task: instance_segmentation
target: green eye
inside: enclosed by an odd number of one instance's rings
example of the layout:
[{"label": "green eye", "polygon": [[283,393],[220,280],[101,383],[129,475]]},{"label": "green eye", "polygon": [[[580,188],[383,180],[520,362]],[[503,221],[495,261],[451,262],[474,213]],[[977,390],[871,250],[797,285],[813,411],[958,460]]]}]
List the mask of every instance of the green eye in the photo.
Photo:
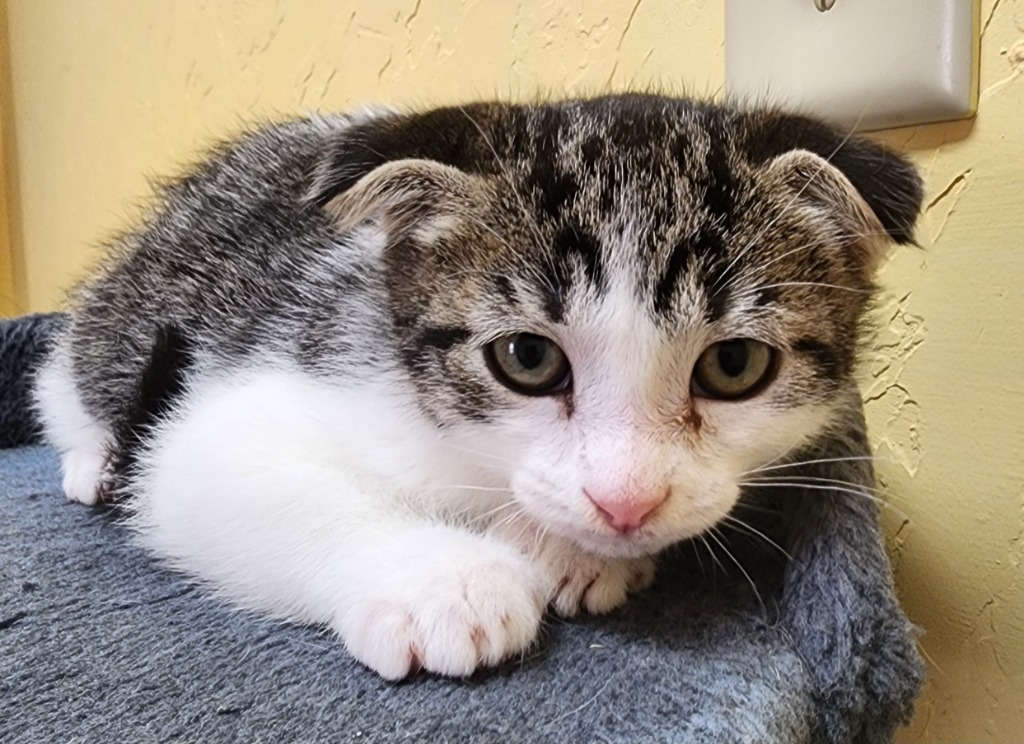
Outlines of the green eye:
[{"label": "green eye", "polygon": [[703,352],[694,367],[691,384],[693,394],[701,397],[724,400],[734,400],[753,395],[767,385],[775,371],[776,350],[761,342],[749,339],[734,339],[713,344]]},{"label": "green eye", "polygon": [[571,370],[566,354],[552,341],[544,337],[527,333],[520,333],[499,338],[485,347],[485,354],[490,370],[499,381],[514,391],[528,395],[545,395],[560,392],[568,388],[571,381]]}]

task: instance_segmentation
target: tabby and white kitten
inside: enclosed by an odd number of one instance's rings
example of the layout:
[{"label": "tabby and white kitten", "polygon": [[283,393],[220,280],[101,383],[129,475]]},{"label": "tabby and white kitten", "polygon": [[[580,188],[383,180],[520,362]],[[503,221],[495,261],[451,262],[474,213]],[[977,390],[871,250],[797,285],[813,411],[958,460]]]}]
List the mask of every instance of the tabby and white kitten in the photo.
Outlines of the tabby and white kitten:
[{"label": "tabby and white kitten", "polygon": [[801,117],[652,96],[623,95],[532,105],[489,103],[414,113],[381,112],[303,119],[263,128],[225,146],[162,193],[143,225],[119,238],[105,267],[74,294],[71,321],[37,380],[37,399],[50,441],[60,450],[67,497],[89,505],[104,499],[119,471],[135,530],[152,552],[243,605],[334,629],[356,658],[389,679],[417,669],[462,676],[529,647],[548,605],[561,614],[609,611],[653,579],[655,553],[717,524],[736,503],[744,473],[809,447],[842,417],[872,276],[889,242],[909,242],[922,186],[909,163],[881,147]]}]

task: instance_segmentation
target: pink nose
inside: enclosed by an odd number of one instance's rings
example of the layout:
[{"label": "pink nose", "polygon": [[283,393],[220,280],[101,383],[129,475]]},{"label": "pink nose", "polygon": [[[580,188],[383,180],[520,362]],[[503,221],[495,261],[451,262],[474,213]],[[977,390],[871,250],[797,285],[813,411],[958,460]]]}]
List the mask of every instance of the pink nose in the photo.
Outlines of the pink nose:
[{"label": "pink nose", "polygon": [[666,501],[669,495],[667,487],[664,491],[645,494],[614,492],[596,495],[584,489],[584,493],[593,504],[607,524],[620,533],[627,533],[640,527],[662,503]]}]

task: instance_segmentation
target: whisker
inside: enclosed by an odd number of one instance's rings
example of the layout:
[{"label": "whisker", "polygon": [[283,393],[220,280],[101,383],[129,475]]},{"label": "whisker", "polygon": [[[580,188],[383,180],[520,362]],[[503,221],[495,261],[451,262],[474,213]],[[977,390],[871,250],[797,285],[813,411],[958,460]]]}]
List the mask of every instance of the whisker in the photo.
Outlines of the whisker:
[{"label": "whisker", "polygon": [[791,561],[796,562],[792,555],[769,537],[749,524],[731,515],[724,515],[723,521],[730,524],[752,536],[759,537],[767,542],[771,546],[778,550],[784,556]]},{"label": "whisker", "polygon": [[[873,499],[877,499],[869,490],[864,490],[861,484],[855,484],[852,488],[838,482],[835,489],[825,485],[819,485],[812,481],[808,482],[798,476],[790,478],[753,479],[741,481],[740,485],[754,487],[783,487],[808,488],[816,490],[829,490],[846,491],[859,495],[863,495]],[[827,484],[832,482],[826,479]]]},{"label": "whisker", "polygon": [[[516,520],[523,519],[517,526],[517,530],[514,534],[509,536],[513,544],[523,546],[527,545],[532,534],[535,540],[538,534],[535,523],[527,517],[525,510],[520,510],[508,524],[514,524]],[[535,560],[539,554],[540,543],[536,542],[530,552],[531,560]]]},{"label": "whisker", "polygon": [[859,489],[854,489],[837,486],[820,485],[795,482],[769,482],[757,483],[743,482],[739,485],[761,488],[786,488],[816,490],[845,493],[865,498],[885,508],[891,509],[898,516],[904,519],[909,518],[907,514],[885,500]]},{"label": "whisker", "polygon": [[789,474],[777,476],[768,476],[747,481],[756,485],[766,485],[772,483],[797,481],[806,485],[820,483],[835,485],[847,488],[855,488],[892,501],[907,501],[903,497],[887,489],[865,483],[844,480],[840,478],[818,478],[814,476],[804,476],[796,474]]},{"label": "whisker", "polygon": [[888,236],[884,231],[871,231],[869,232],[853,232],[830,236],[804,243],[790,250],[763,263],[759,263],[757,267],[758,271],[762,271],[769,266],[788,257],[798,252],[821,246],[835,244],[840,244],[861,238],[883,238]]},{"label": "whisker", "polygon": [[751,474],[797,467],[806,465],[862,461],[885,461],[875,456],[870,455],[866,456],[856,456],[825,458],[797,461],[775,465],[768,464],[744,472],[740,475],[747,475]]},{"label": "whisker", "polygon": [[505,515],[502,519],[490,526],[490,531],[495,531],[503,529],[513,524],[514,522],[525,514],[524,510],[520,508],[508,515]]},{"label": "whisker", "polygon": [[536,534],[536,538],[533,550],[531,552],[531,557],[534,561],[538,558],[541,551],[548,532],[548,526],[542,524],[540,529]]},{"label": "whisker", "polygon": [[505,493],[510,494],[512,493],[511,489],[504,487],[500,487],[482,486],[466,484],[438,484],[431,487],[416,489],[421,492],[426,491],[432,492],[436,491],[455,490]]},{"label": "whisker", "polygon": [[[787,457],[796,449],[801,446],[802,443],[798,442],[789,446],[781,453],[775,457],[759,466],[762,468],[766,466],[771,465],[785,459]],[[745,475],[751,471],[746,471],[740,474]]]},{"label": "whisker", "polygon": [[698,536],[708,551],[714,563],[722,572],[724,574],[728,573],[707,541],[704,533]]},{"label": "whisker", "polygon": [[769,508],[759,504],[753,504],[740,500],[734,505],[734,509],[742,509],[763,514],[777,516],[785,514],[786,512],[782,510]]},{"label": "whisker", "polygon": [[902,500],[901,496],[873,485],[840,479],[811,476],[804,476],[797,474],[785,474],[777,476],[766,476],[761,478],[749,479],[745,482],[761,485],[769,483],[780,482],[798,481],[802,483],[824,483],[860,489],[873,494],[896,500]]},{"label": "whisker", "polygon": [[498,455],[488,452],[471,448],[456,444],[453,442],[449,441],[445,444],[452,449],[465,453],[488,459],[500,464],[510,466],[510,469],[517,466],[516,462],[508,458],[504,458]]},{"label": "whisker", "polygon": [[464,526],[474,526],[481,522],[494,517],[499,513],[507,509],[518,506],[517,502],[513,501],[508,501],[494,508],[463,522]]},{"label": "whisker", "polygon": [[717,528],[713,527],[707,534],[724,550],[726,554],[742,573],[750,585],[761,608],[763,614],[766,620],[768,615],[767,608],[759,592],[755,583],[750,575],[721,539],[717,535]]},{"label": "whisker", "polygon": [[691,545],[693,548],[698,565],[702,576],[706,576],[706,573],[704,565],[700,555],[700,552],[696,541],[690,541]]},{"label": "whisker", "polygon": [[869,295],[874,293],[873,290],[845,286],[821,282],[799,281],[781,282],[763,285],[756,285],[745,289],[741,292],[737,293],[736,298],[742,298],[751,296],[761,291],[768,289],[791,287],[817,287],[834,289],[857,294]]}]

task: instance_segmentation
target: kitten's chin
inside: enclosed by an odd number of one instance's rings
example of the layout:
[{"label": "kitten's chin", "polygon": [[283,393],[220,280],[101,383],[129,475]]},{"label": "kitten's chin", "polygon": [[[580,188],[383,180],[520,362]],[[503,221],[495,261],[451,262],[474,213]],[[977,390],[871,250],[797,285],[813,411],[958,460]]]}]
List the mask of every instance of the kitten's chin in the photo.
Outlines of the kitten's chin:
[{"label": "kitten's chin", "polygon": [[612,558],[636,558],[655,555],[673,545],[703,534],[721,522],[732,506],[731,502],[724,501],[711,508],[692,513],[689,519],[656,519],[638,529],[623,533],[607,528],[582,524],[563,517],[559,518],[549,513],[545,518],[537,518],[537,523],[549,531],[575,543],[584,551]]},{"label": "kitten's chin", "polygon": [[687,538],[670,539],[662,536],[641,531],[629,534],[601,534],[588,530],[576,528],[558,529],[565,537],[579,545],[584,551],[614,558],[636,558],[654,555],[676,542]]}]

